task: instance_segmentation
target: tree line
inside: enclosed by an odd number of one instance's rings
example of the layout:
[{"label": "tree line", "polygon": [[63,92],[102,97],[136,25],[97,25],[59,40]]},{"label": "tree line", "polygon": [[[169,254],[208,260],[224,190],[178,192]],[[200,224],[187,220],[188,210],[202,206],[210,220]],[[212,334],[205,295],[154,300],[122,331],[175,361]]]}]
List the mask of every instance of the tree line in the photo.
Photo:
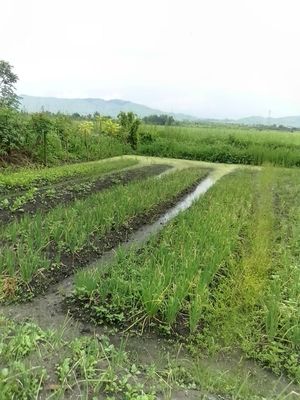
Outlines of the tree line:
[{"label": "tree line", "polygon": [[111,147],[122,153],[137,150],[138,132],[141,121],[133,112],[121,112],[115,119],[95,113],[94,115],[84,116],[75,113],[71,116],[59,113],[55,114],[43,111],[36,113],[27,113],[19,110],[20,100],[16,93],[15,85],[19,78],[13,71],[13,67],[7,62],[0,59],[0,158],[9,160],[16,153],[23,154],[37,162],[42,162],[46,165],[56,160],[89,159],[100,158],[102,149],[97,147],[101,146],[107,148]]}]

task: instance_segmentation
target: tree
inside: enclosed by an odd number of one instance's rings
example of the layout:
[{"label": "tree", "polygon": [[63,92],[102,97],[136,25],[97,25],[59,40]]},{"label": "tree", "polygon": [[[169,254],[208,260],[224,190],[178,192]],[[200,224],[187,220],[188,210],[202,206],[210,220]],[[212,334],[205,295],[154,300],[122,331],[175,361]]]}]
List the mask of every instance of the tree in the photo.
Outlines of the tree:
[{"label": "tree", "polygon": [[20,150],[24,143],[24,131],[25,133],[24,120],[20,116],[20,114],[15,110],[7,108],[0,108],[0,155],[10,155],[13,150]]},{"label": "tree", "polygon": [[131,146],[134,149],[138,148],[137,147],[137,137],[138,139],[137,133],[141,122],[137,115],[132,112],[120,112],[117,117],[122,131],[124,136],[126,140]]},{"label": "tree", "polygon": [[147,116],[143,118],[143,122],[147,124],[160,125],[174,125],[176,121],[175,120],[173,116],[171,116],[164,114],[158,115],[154,114],[154,115]]},{"label": "tree", "polygon": [[61,141],[66,152],[68,152],[68,144],[70,135],[72,131],[72,121],[69,116],[62,114],[58,113],[55,119],[54,120],[54,129],[58,135]]},{"label": "tree", "polygon": [[85,147],[88,154],[88,136],[89,138],[92,134],[93,128],[93,122],[89,121],[83,121],[78,125],[78,129],[79,133],[83,136],[84,140]]},{"label": "tree", "polygon": [[41,112],[42,113],[37,113],[32,115],[31,124],[32,122],[32,127],[35,133],[36,133],[38,137],[38,141],[42,141],[43,145],[43,153],[44,165],[47,165],[47,136],[49,132],[53,129],[53,125],[51,120],[45,113]]},{"label": "tree", "polygon": [[19,108],[19,98],[15,92],[15,85],[18,80],[18,77],[12,70],[13,67],[7,62],[3,60],[0,60],[0,108]]}]

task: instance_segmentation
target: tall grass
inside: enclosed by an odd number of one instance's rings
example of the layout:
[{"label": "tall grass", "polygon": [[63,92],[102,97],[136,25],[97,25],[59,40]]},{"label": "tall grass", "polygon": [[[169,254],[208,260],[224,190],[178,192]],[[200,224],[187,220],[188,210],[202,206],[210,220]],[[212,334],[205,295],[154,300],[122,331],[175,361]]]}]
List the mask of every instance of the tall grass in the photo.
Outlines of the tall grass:
[{"label": "tall grass", "polygon": [[216,126],[194,127],[153,127],[145,125],[140,128],[141,132],[141,139],[138,149],[138,153],[146,155],[170,157],[197,160],[202,160],[214,162],[259,165],[267,162],[275,165],[287,167],[295,166],[300,167],[300,132],[293,132],[280,133],[276,131],[258,131],[251,128],[245,129],[230,127]]}]

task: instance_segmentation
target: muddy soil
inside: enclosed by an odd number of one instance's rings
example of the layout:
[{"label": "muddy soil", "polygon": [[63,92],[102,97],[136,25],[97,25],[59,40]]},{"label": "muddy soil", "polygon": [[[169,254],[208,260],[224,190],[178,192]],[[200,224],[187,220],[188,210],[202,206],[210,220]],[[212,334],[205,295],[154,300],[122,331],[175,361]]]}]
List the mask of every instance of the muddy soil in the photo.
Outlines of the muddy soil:
[{"label": "muddy soil", "polygon": [[[131,182],[143,179],[160,174],[171,168],[171,166],[163,164],[155,164],[147,166],[139,167],[113,173],[96,178],[94,177],[75,179],[56,184],[46,187],[39,188],[32,199],[23,204],[20,208],[15,210],[5,209],[0,209],[0,222],[4,223],[8,223],[15,219],[19,219],[25,214],[33,214],[37,212],[46,212],[60,204],[67,204],[79,199],[83,199],[93,194],[112,187],[116,185],[125,185]],[[10,204],[13,204],[18,197],[24,195],[25,192],[20,192],[9,197]]]},{"label": "muddy soil", "polygon": [[38,294],[43,293],[51,286],[63,280],[74,273],[78,269],[86,266],[97,260],[106,252],[129,240],[131,234],[144,226],[155,223],[156,220],[161,221],[160,224],[164,222],[160,220],[160,217],[164,218],[168,214],[168,210],[174,209],[178,202],[194,191],[199,185],[199,181],[188,188],[182,191],[170,199],[162,203],[145,213],[135,216],[126,224],[112,229],[102,238],[95,236],[90,238],[89,245],[76,254],[64,253],[60,255],[61,264],[58,269],[56,265],[57,261],[57,255],[58,251],[55,246],[51,246],[47,251],[48,258],[52,261],[54,266],[47,270],[40,270],[30,283],[20,285],[17,290],[17,301],[25,301]]}]

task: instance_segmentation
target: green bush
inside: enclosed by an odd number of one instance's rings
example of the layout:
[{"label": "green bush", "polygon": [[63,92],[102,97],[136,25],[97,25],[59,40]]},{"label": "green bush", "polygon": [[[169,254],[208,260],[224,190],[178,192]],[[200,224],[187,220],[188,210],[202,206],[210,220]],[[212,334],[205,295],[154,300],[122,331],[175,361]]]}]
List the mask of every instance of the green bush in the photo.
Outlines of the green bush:
[{"label": "green bush", "polygon": [[10,153],[14,150],[18,150],[22,149],[24,142],[25,125],[24,122],[17,111],[7,108],[0,108],[0,156],[12,154]]}]

